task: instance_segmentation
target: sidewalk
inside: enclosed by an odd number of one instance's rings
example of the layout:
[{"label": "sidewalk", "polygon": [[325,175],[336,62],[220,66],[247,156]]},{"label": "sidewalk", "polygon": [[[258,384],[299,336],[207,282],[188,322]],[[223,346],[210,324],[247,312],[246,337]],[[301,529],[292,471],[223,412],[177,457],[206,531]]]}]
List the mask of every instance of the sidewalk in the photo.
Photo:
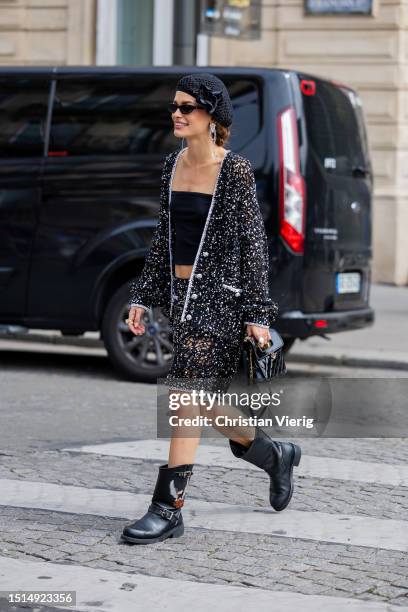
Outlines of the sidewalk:
[{"label": "sidewalk", "polygon": [[[382,284],[373,284],[371,288],[371,297],[370,304],[375,310],[375,324],[365,329],[328,335],[329,340],[318,336],[296,341],[287,357],[287,362],[322,363],[329,365],[340,365],[408,370],[408,287],[398,287]],[[63,346],[78,346],[89,349],[99,349],[100,354],[106,354],[103,344],[99,338],[99,332],[88,332],[83,336],[64,337],[58,330],[33,330],[28,333],[16,330],[12,333],[7,333],[0,328],[0,340],[17,340],[24,343],[40,342]]]},{"label": "sidewalk", "polygon": [[329,340],[316,336],[303,341],[297,340],[291,350],[287,360],[294,362],[324,363],[328,365],[341,365],[367,367],[373,367],[408,370],[408,287],[398,287],[382,284],[373,284],[371,288],[371,295],[370,304],[375,312],[375,321],[373,325],[364,329],[328,335]]}]

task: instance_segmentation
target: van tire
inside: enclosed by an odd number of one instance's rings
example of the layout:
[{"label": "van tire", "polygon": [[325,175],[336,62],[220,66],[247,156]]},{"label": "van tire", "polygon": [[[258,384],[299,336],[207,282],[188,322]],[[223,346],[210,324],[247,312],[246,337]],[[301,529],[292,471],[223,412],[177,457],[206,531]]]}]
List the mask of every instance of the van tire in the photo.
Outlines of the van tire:
[{"label": "van tire", "polygon": [[[114,292],[106,306],[101,325],[101,335],[110,360],[114,368],[124,379],[137,382],[156,383],[158,378],[164,378],[169,370],[172,353],[171,331],[168,320],[160,308],[154,308],[153,312],[145,315],[145,334],[137,336],[130,331],[125,321],[129,313],[129,282],[121,286]],[[136,350],[126,350],[127,345],[137,338],[139,340],[141,352],[151,356],[151,360],[139,358],[136,344]],[[158,353],[157,348],[161,351],[160,358],[164,363],[160,366],[154,361]]]}]

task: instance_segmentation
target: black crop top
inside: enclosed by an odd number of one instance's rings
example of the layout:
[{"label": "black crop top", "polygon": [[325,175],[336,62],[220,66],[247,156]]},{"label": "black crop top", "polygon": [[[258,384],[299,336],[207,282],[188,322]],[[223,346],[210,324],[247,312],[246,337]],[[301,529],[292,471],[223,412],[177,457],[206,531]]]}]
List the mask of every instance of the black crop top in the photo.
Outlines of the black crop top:
[{"label": "black crop top", "polygon": [[176,239],[174,264],[193,264],[212,200],[212,194],[207,194],[199,192],[185,191],[173,191],[171,199],[171,213],[174,225]]}]

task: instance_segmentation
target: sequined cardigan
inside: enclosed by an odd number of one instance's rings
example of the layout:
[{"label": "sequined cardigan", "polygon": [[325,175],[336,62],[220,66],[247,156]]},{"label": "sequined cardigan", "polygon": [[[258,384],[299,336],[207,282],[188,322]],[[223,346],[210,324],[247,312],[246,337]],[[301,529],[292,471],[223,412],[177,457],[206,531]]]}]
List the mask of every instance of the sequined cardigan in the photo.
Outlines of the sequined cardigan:
[{"label": "sequined cardigan", "polygon": [[[228,149],[221,163],[213,195],[190,277],[180,319],[186,326],[224,336],[242,332],[244,325],[249,323],[267,327],[277,318],[278,304],[270,298],[268,279],[269,261],[266,232],[257,197],[254,172],[248,159]],[[179,149],[167,155],[164,162],[161,180],[159,217],[141,275],[130,284],[130,297],[129,306],[140,306],[148,310],[153,306],[160,306],[172,322],[175,296],[173,290],[174,275],[173,264],[175,244],[174,228],[171,221],[171,194],[173,177],[179,156],[186,149]]]}]

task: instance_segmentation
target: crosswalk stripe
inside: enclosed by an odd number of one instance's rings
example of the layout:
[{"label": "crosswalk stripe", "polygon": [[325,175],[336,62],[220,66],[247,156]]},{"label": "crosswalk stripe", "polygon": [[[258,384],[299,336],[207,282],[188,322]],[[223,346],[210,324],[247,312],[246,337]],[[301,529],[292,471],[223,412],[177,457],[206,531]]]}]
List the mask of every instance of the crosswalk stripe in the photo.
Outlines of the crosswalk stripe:
[{"label": "crosswalk stripe", "polygon": [[[316,478],[345,480],[353,482],[379,484],[387,486],[408,486],[408,465],[393,465],[337,458],[309,456],[303,454],[299,466],[296,470],[296,475]],[[72,452],[88,453],[149,460],[165,461],[168,456],[169,440],[154,439],[152,440],[137,440],[125,442],[97,444],[63,448],[62,450]],[[200,445],[197,450],[195,463],[199,465],[214,466],[237,469],[247,469],[259,470],[256,466],[239,460],[233,456],[226,441],[227,446],[223,447],[211,445]]]},{"label": "crosswalk stripe", "polygon": [[[157,577],[140,574],[85,567],[76,565],[0,557],[0,591],[76,591],[76,609],[86,612],[122,612],[126,610],[142,610],[178,612],[192,608],[195,612],[223,612],[233,610],[255,609],[259,612],[281,611],[290,612],[313,612],[318,609],[327,612],[406,612],[408,607],[394,606],[386,603],[320,595],[306,595],[294,592],[262,589]],[[47,581],[40,577],[47,576]],[[64,605],[64,609],[72,609]]]},{"label": "crosswalk stripe", "polygon": [[[189,498],[183,511],[185,522],[188,527],[231,532],[263,534],[287,538],[296,538],[378,548],[408,552],[408,521],[379,519],[370,517],[318,512],[308,512],[286,509],[281,512],[276,512],[270,507],[256,507],[230,504],[214,501],[208,502]],[[0,479],[0,488],[1,492],[0,505],[53,510],[63,512],[132,519],[142,516],[146,511],[152,495],[136,494],[128,492],[17,480]],[[270,484],[266,480],[265,487]]]}]

